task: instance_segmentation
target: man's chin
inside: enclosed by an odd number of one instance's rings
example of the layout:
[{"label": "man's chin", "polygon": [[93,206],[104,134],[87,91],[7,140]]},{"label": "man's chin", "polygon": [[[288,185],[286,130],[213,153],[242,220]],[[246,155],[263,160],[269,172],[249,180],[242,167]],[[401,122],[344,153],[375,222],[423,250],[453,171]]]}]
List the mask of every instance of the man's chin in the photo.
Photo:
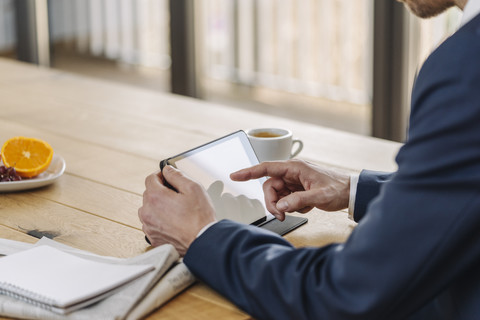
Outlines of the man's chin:
[{"label": "man's chin", "polygon": [[409,9],[413,14],[421,18],[430,18],[438,15],[442,13],[451,7],[455,6],[454,0],[442,0],[444,1],[436,0],[396,0],[403,3],[409,8]]}]

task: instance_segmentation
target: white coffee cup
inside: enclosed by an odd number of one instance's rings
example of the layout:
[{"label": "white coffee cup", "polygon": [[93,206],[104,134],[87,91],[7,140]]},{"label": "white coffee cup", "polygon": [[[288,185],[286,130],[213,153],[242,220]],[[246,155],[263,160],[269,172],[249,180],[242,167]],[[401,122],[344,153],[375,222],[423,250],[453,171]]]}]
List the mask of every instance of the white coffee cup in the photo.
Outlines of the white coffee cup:
[{"label": "white coffee cup", "polygon": [[[292,158],[299,154],[303,147],[303,142],[297,139],[293,139],[292,131],[286,129],[276,128],[257,128],[253,129],[247,130],[247,135],[260,162],[266,161],[287,160]],[[292,152],[294,145],[297,145],[296,149]]]}]

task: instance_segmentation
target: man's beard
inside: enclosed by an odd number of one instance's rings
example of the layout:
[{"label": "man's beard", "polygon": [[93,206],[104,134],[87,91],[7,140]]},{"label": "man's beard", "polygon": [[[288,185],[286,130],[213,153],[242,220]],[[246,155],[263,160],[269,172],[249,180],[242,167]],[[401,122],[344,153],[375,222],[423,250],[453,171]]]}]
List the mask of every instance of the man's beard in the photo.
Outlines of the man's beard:
[{"label": "man's beard", "polygon": [[427,18],[435,16],[443,12],[449,8],[455,5],[454,0],[399,0],[400,2],[404,2],[410,9],[415,15],[421,18]]}]

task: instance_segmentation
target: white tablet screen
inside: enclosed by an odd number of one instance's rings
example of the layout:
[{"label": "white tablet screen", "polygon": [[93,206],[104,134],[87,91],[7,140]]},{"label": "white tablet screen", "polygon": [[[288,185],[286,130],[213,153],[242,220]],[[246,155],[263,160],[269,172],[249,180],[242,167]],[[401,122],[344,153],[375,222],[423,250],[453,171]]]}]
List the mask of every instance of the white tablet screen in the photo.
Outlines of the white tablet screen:
[{"label": "white tablet screen", "polygon": [[217,212],[217,219],[228,219],[249,224],[270,220],[274,217],[266,210],[262,185],[265,179],[252,180],[244,182],[236,182],[231,180],[229,176],[233,172],[259,163],[246,135],[243,131],[239,131],[174,157],[167,159],[169,164],[173,165],[182,171],[188,176],[203,185],[211,198]]}]

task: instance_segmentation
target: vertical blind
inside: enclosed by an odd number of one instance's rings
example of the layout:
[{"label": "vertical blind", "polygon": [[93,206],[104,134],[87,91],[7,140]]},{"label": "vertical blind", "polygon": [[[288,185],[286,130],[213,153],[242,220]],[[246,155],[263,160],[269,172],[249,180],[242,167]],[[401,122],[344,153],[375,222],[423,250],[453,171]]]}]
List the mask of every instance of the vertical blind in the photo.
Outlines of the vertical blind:
[{"label": "vertical blind", "polygon": [[373,4],[372,0],[300,0],[206,0],[202,2],[202,38],[204,53],[203,63],[206,75],[212,78],[257,86],[263,86],[279,90],[360,103],[369,103],[371,95],[372,17]]},{"label": "vertical blind", "polygon": [[[361,104],[370,104],[372,91],[372,56],[373,0],[196,0],[195,4],[198,23],[196,39],[199,48],[198,59],[204,77],[229,82],[315,96]],[[169,69],[170,65],[169,13],[168,0],[49,0],[50,38],[55,43],[67,43],[79,53],[103,57],[125,63]],[[410,36],[412,43],[412,64],[416,64],[438,43],[458,25],[459,12],[452,12],[417,24]],[[14,0],[0,0],[0,53],[15,48],[15,23]]]},{"label": "vertical blind", "polygon": [[14,0],[0,0],[0,52],[4,52],[13,51],[15,47],[16,42],[15,29],[15,21]]},{"label": "vertical blind", "polygon": [[168,69],[170,65],[169,40],[169,21],[168,0],[144,0],[140,1],[130,0],[50,0],[50,23],[53,42],[73,42],[77,51],[126,63]]}]

